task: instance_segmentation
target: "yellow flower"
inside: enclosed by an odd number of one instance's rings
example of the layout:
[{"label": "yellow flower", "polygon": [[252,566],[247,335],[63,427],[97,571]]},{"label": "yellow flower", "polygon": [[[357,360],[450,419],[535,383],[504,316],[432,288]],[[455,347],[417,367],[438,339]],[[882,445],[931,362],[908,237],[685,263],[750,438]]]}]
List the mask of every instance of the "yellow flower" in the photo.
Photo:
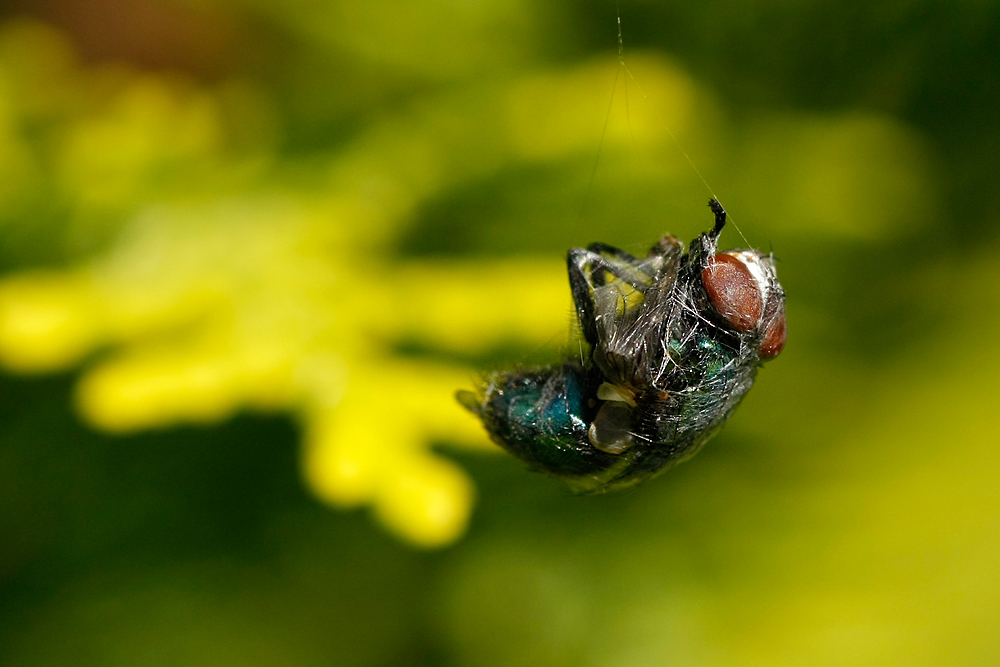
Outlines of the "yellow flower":
[{"label": "yellow flower", "polygon": [[[111,432],[127,432],[185,422],[215,422],[247,409],[290,412],[304,425],[304,479],[319,498],[338,507],[370,506],[388,528],[417,546],[441,546],[463,534],[474,500],[474,486],[461,469],[430,449],[435,442],[492,450],[478,421],[458,407],[453,392],[477,381],[470,367],[403,356],[395,350],[406,340],[465,359],[512,340],[534,348],[564,339],[572,317],[563,264],[559,258],[460,261],[391,259],[390,251],[419,206],[458,187],[518,165],[584,166],[588,175],[603,131],[602,160],[611,180],[654,179],[657,187],[689,177],[676,157],[675,132],[701,142],[702,165],[726,162],[712,130],[717,113],[688,77],[662,59],[634,57],[629,66],[644,86],[630,107],[605,115],[617,64],[613,60],[496,83],[485,82],[409,104],[394,116],[378,119],[343,148],[305,166],[281,162],[262,139],[254,154],[231,149],[223,99],[254,100],[165,78],[78,68],[52,31],[20,24],[7,30],[6,52],[0,48],[0,174],[22,174],[32,182],[34,201],[65,201],[70,223],[50,242],[91,247],[109,237],[106,249],[61,271],[16,273],[0,282],[0,362],[11,371],[40,372],[87,364],[75,393],[79,411],[91,424]],[[861,146],[877,144],[884,164],[913,160],[902,132],[887,123],[853,121],[804,124],[785,167],[821,214],[817,225],[798,209],[785,211],[784,224],[827,233],[850,233],[840,208],[825,205],[853,187],[886,192],[884,206],[895,208],[912,188],[878,189],[879,183],[836,180],[837,164],[800,170],[812,143],[835,141],[845,162],[856,160]],[[44,117],[51,132],[42,143],[17,133],[18,119]],[[8,214],[25,185],[2,190],[0,209]],[[753,164],[756,144],[748,140],[741,158]],[[657,212],[648,237],[667,231]],[[45,54],[31,70],[24,54]]]},{"label": "yellow flower", "polygon": [[404,358],[392,351],[395,340],[418,339],[441,348],[476,352],[511,336],[539,341],[564,327],[568,305],[560,261],[515,260],[488,264],[425,262],[388,266],[373,258],[343,252],[322,208],[307,209],[284,199],[248,199],[151,209],[137,219],[113,252],[69,272],[19,275],[0,284],[0,359],[8,368],[33,372],[72,365],[98,349],[109,349],[84,373],[77,390],[78,409],[89,422],[107,431],[126,432],[180,422],[213,422],[248,408],[291,412],[303,422],[306,438],[303,468],[306,480],[321,499],[343,507],[370,505],[388,527],[417,545],[436,546],[450,542],[463,532],[474,500],[473,484],[459,468],[428,449],[436,441],[490,449],[479,423],[458,406],[453,393],[476,380],[470,369]]}]

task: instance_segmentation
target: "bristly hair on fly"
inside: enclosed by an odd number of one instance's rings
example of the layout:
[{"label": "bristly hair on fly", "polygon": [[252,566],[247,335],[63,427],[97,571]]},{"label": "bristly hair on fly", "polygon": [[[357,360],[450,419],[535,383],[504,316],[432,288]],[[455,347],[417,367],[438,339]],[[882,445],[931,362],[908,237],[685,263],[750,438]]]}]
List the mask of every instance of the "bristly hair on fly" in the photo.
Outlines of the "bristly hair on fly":
[{"label": "bristly hair on fly", "polygon": [[717,252],[718,238],[727,221],[724,208],[714,198],[708,203],[715,217],[713,228],[694,239],[688,249],[670,233],[662,236],[642,259],[603,243],[568,250],[568,274],[578,324],[586,345],[581,360],[569,360],[550,366],[492,373],[477,392],[458,391],[457,400],[480,418],[494,441],[533,468],[564,480],[580,492],[600,492],[626,487],[651,477],[694,455],[722,426],[751,387],[760,366],[780,353],[786,341],[785,294],[777,279],[773,255],[746,248]]}]

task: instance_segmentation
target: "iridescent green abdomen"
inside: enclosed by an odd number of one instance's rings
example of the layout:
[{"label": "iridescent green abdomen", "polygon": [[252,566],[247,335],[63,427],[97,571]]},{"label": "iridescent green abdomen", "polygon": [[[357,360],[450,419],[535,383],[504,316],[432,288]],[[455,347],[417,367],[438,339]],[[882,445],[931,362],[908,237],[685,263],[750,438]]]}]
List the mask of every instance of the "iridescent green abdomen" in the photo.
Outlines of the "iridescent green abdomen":
[{"label": "iridescent green abdomen", "polygon": [[558,476],[571,478],[591,474],[615,463],[615,457],[592,447],[587,438],[588,426],[596,411],[594,402],[586,399],[596,391],[588,382],[587,374],[580,364],[568,363],[560,365],[522,371],[495,373],[490,379],[482,400],[468,395],[464,402],[472,401],[471,408],[479,413],[492,437],[511,453],[532,465]]}]

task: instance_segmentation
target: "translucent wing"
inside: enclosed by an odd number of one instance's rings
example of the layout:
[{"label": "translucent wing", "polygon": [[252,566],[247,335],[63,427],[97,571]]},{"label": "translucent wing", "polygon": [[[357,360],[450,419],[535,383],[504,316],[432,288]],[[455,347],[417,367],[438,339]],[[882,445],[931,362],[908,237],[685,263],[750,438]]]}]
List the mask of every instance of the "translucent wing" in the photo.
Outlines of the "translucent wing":
[{"label": "translucent wing", "polygon": [[664,334],[673,315],[670,295],[676,282],[683,245],[673,236],[665,235],[651,250],[647,257],[639,259],[624,251],[602,244],[594,244],[585,249],[571,249],[568,255],[568,265],[571,287],[582,332],[591,347],[592,359],[613,384],[642,386],[651,372],[655,374],[662,368],[666,353]]}]

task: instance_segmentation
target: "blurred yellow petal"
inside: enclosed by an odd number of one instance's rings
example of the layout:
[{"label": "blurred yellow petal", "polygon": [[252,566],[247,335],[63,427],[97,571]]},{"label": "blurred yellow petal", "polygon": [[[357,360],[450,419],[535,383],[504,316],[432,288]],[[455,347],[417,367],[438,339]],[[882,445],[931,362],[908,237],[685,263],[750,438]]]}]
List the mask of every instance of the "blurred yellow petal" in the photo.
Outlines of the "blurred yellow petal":
[{"label": "blurred yellow petal", "polygon": [[453,541],[465,531],[474,500],[474,492],[471,480],[456,466],[438,457],[428,456],[415,456],[402,459],[392,469],[396,474],[387,477],[379,488],[375,506],[378,515],[388,527],[417,545],[427,547],[440,547]]},{"label": "blurred yellow petal", "polygon": [[423,440],[431,442],[445,440],[450,443],[480,449],[495,450],[479,420],[460,405],[454,396],[457,389],[474,387],[480,380],[472,372],[443,365],[423,363],[398,363],[383,368],[382,377],[387,379],[386,385],[392,388],[393,405],[392,416],[384,418],[396,420]]},{"label": "blurred yellow petal", "polygon": [[219,357],[214,351],[188,352],[154,347],[143,352],[104,362],[84,375],[77,388],[77,404],[86,420],[104,429],[121,432],[166,425],[178,421],[206,422],[219,420],[231,415],[239,404],[241,378],[228,359]]},{"label": "blurred yellow petal", "polygon": [[395,307],[391,311],[393,331],[434,342],[455,350],[477,352],[512,339],[538,344],[564,342],[573,311],[563,261],[557,257],[549,260],[518,259],[485,263],[426,263],[410,265],[393,274]]},{"label": "blurred yellow petal", "polygon": [[380,451],[370,447],[369,440],[373,425],[361,425],[357,431],[343,424],[343,412],[338,425],[338,413],[329,413],[313,414],[307,419],[302,464],[305,480],[311,489],[321,500],[339,507],[352,507],[369,502],[373,497],[383,470]]},{"label": "blurred yellow petal", "polygon": [[456,382],[439,383],[436,388],[428,385],[425,405],[417,407],[429,438],[436,441],[444,441],[464,448],[494,452],[500,452],[499,448],[490,440],[479,418],[460,405],[455,397],[456,389],[473,388],[481,381],[477,378]]},{"label": "blurred yellow petal", "polygon": [[0,359],[7,368],[25,372],[56,370],[77,362],[99,342],[101,330],[100,313],[95,310],[91,283],[86,273],[70,274],[55,274],[27,273],[3,281],[0,285]]}]

